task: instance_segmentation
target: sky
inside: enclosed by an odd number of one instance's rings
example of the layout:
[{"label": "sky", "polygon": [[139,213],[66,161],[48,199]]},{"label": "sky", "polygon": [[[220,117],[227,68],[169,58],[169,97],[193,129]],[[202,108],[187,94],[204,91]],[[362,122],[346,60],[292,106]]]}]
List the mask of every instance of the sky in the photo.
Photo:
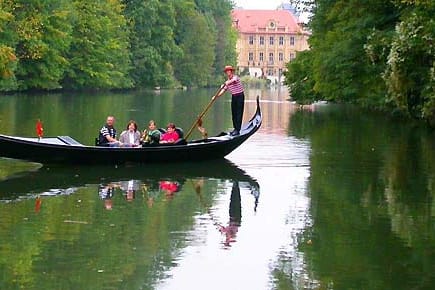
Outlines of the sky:
[{"label": "sky", "polygon": [[236,7],[242,7],[245,9],[268,9],[272,10],[277,8],[280,4],[288,1],[280,0],[233,0],[233,1],[236,5]]}]

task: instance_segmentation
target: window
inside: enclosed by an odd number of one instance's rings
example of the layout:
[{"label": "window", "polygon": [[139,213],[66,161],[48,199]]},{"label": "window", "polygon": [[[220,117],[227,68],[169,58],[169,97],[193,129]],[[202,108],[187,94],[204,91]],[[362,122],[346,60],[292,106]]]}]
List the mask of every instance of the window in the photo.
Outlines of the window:
[{"label": "window", "polygon": [[283,69],[280,68],[278,72],[278,75],[281,77],[283,74]]},{"label": "window", "polygon": [[279,38],[279,45],[284,45],[284,38],[285,37],[281,36]]},{"label": "window", "polygon": [[250,35],[252,36],[249,36],[249,44],[252,45],[254,44],[254,36]]},{"label": "window", "polygon": [[272,36],[270,36],[269,40],[269,44],[272,45],[274,45],[274,37]]},{"label": "window", "polygon": [[295,37],[294,36],[290,36],[290,45],[293,46],[295,45]]},{"label": "window", "polygon": [[290,53],[290,61],[294,60],[295,58],[295,53]]},{"label": "window", "polygon": [[260,36],[260,40],[259,38],[260,45],[264,45],[264,36]]},{"label": "window", "polygon": [[284,60],[284,56],[282,52],[280,52],[278,56],[279,61],[283,62],[282,61]]},{"label": "window", "polygon": [[253,58],[253,52],[249,52],[248,59],[248,61],[253,61],[254,56]]},{"label": "window", "polygon": [[269,76],[273,76],[274,74],[274,73],[273,69],[269,69],[268,68],[267,73]]},{"label": "window", "polygon": [[271,51],[271,53],[269,53],[269,61],[272,65],[274,61],[274,55]]},{"label": "window", "polygon": [[265,53],[261,52],[259,54],[259,59],[260,61],[264,61],[264,54]]}]

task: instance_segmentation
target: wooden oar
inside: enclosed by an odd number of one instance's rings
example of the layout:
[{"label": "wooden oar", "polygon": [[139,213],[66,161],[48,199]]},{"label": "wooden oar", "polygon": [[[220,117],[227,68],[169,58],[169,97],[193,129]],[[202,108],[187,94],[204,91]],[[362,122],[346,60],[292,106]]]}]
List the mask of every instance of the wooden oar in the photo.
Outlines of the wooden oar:
[{"label": "wooden oar", "polygon": [[185,134],[185,139],[187,142],[187,140],[190,136],[192,133],[194,129],[202,119],[211,107],[217,98],[218,94],[221,92],[224,87],[224,85],[221,85],[217,92],[215,94],[211,99],[207,106],[205,108],[192,125],[190,129],[186,135]]}]

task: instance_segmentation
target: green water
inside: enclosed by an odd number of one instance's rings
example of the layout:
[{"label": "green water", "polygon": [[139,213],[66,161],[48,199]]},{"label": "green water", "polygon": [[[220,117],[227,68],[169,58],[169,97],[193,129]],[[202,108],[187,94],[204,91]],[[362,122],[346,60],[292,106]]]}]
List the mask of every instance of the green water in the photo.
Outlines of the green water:
[{"label": "green water", "polygon": [[[346,106],[320,105],[300,109],[288,102],[286,90],[249,90],[247,96],[245,120],[255,112],[255,96],[261,95],[264,121],[260,131],[222,162],[151,165],[72,167],[48,166],[0,158],[0,289],[432,289],[435,284],[435,133],[424,127]],[[0,97],[0,132],[13,135],[35,136],[35,119],[43,120],[45,135],[69,135],[89,145],[108,114],[116,115],[118,132],[130,118],[144,125],[151,118],[162,124],[171,121],[186,129],[207,103],[213,90],[151,92],[129,94],[25,95]],[[214,105],[204,123],[210,135],[231,128],[230,107],[227,95]]]}]

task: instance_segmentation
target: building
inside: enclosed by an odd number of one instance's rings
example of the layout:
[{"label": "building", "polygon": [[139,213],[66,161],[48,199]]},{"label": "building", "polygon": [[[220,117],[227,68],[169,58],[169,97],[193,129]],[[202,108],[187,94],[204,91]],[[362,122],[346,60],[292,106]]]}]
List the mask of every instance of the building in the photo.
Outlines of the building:
[{"label": "building", "polygon": [[236,47],[238,56],[238,60],[237,66],[240,72],[248,72],[252,77],[266,78],[270,79],[273,83],[280,83],[283,79],[283,73],[286,67],[286,63],[294,59],[298,51],[309,49],[307,41],[309,33],[303,30],[294,15],[287,10],[253,10],[235,9],[232,13],[234,27],[238,30],[239,34]]}]

